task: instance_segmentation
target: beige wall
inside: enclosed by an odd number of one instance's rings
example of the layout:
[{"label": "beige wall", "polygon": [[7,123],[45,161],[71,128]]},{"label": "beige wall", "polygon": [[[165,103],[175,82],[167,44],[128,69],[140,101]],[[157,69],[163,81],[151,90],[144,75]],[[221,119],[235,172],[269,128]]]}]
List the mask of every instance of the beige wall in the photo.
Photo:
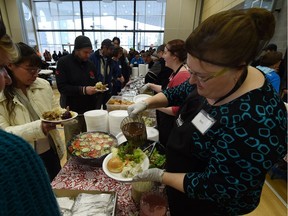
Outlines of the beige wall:
[{"label": "beige wall", "polygon": [[[277,7],[281,8],[280,12],[276,11],[273,11],[276,21],[276,26],[274,35],[270,42],[270,43],[274,43],[278,45],[278,50],[282,52],[284,54],[287,48],[287,2],[288,1],[284,0],[283,1],[279,1]],[[208,17],[216,13],[221,11],[228,10],[237,6],[237,5],[244,4],[244,0],[203,0],[203,8],[202,12],[201,21],[205,20]]]},{"label": "beige wall", "polygon": [[201,0],[167,0],[166,9],[165,25],[164,42],[168,43],[167,42],[173,39],[180,39],[185,40],[193,30],[198,24],[199,20],[201,5]]},{"label": "beige wall", "polygon": [[4,22],[6,26],[7,32],[13,39],[16,43],[17,42],[23,41],[22,32],[20,21],[20,19],[18,9],[16,2],[16,0],[0,0],[1,9],[2,15],[5,14],[4,18]]},{"label": "beige wall", "polygon": [[205,20],[208,17],[216,13],[221,11],[228,10],[238,5],[239,4],[244,2],[244,0],[203,0],[203,8],[202,12],[201,21]]}]

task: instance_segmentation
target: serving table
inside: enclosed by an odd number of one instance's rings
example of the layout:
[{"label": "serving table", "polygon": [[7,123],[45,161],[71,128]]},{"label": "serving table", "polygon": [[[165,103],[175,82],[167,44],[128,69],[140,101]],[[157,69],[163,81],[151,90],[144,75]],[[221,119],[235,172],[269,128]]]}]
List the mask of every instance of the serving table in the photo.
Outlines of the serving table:
[{"label": "serving table", "polygon": [[[89,165],[84,165],[80,163],[74,158],[70,157],[67,162],[55,178],[51,183],[53,189],[62,189],[85,190],[112,191],[116,191],[118,197],[116,215],[121,215],[125,216],[130,215],[138,215],[139,209],[139,205],[135,204],[131,197],[131,190],[132,188],[131,183],[126,183],[117,181],[108,177],[100,167],[93,167]],[[163,190],[162,186],[157,188],[157,190]]]}]

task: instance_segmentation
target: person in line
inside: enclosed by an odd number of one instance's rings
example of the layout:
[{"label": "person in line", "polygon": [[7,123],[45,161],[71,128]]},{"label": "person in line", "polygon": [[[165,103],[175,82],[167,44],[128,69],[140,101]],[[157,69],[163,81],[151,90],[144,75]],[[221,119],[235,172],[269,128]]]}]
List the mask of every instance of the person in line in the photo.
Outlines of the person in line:
[{"label": "person in line", "polygon": [[97,94],[98,93],[95,87],[96,83],[100,81],[100,77],[98,76],[98,72],[95,66],[89,59],[89,57],[92,51],[92,45],[90,40],[87,36],[80,35],[75,38],[74,49],[72,53],[62,57],[58,61],[57,66],[55,74],[57,85],[58,90],[60,93],[60,104],[62,108],[67,108],[68,106],[70,110],[78,113],[77,118],[73,121],[68,122],[64,124],[64,131],[65,135],[66,143],[76,134],[87,131],[85,120],[83,114],[87,111],[91,110],[98,109],[97,102],[98,98],[101,93]]},{"label": "person in line", "polygon": [[[60,216],[60,213],[56,199],[52,190],[48,176],[42,161],[37,154],[27,142],[21,138],[15,135],[0,129],[0,177],[1,181],[0,186],[0,200],[1,206],[0,215],[6,216],[19,215],[35,215],[56,216]],[[1,18],[0,21],[0,94],[1,96],[6,85],[10,85],[12,81],[5,68],[11,61],[16,61],[19,55],[18,50],[11,39],[6,33],[6,28]]]},{"label": "person in line", "polygon": [[280,89],[280,76],[278,75],[279,67],[280,64],[282,59],[282,53],[277,51],[273,51],[275,52],[268,52],[261,57],[260,62],[260,66],[259,64],[256,68],[260,70],[264,73],[266,77],[272,85],[279,95]]},{"label": "person in line", "polygon": [[39,69],[41,65],[41,59],[37,54],[33,48],[23,43],[17,43],[20,53],[20,57],[15,61],[7,65],[8,72],[12,80],[12,84],[7,86],[1,96],[0,111],[0,126],[6,131],[12,133],[21,137],[31,144],[44,162],[51,181],[55,178],[61,168],[60,159],[64,154],[57,156],[57,150],[52,148],[51,146],[59,146],[64,148],[64,144],[61,139],[59,132],[56,128],[56,124],[48,123],[40,120],[43,112],[52,110],[56,105],[52,89],[48,81],[38,77]]},{"label": "person in line", "polygon": [[115,47],[113,51],[112,61],[114,65],[113,67],[116,68],[113,70],[119,71],[119,77],[117,77],[116,81],[115,79],[112,88],[113,88],[111,92],[112,95],[117,95],[121,92],[122,84],[123,84],[125,80],[122,74],[122,67],[120,59],[123,55],[123,48],[121,47]]},{"label": "person in line", "polygon": [[127,50],[120,46],[120,38],[116,37],[115,36],[112,40],[113,43],[115,48],[119,47],[123,49],[123,54],[119,59],[121,66],[121,72],[124,78],[124,82],[123,82],[121,87],[124,87],[126,85],[130,78],[131,72],[132,74],[131,68],[129,64],[129,61],[127,56],[128,54]]},{"label": "person in line", "polygon": [[[287,152],[287,113],[284,103],[268,81],[263,73],[249,64],[273,36],[275,29],[275,19],[272,13],[265,9],[257,8],[252,8],[247,10],[232,10],[220,12],[208,18],[197,27],[186,40],[186,48],[188,53],[187,62],[191,76],[189,81],[128,107],[128,113],[132,117],[145,109],[182,104],[175,126],[170,134],[166,150],[166,171],[156,168],[147,170],[135,176],[133,181],[156,181],[165,184],[171,215],[187,215],[187,213],[199,212],[203,215],[241,215],[250,213],[258,206],[266,174],[277,161],[285,156]],[[197,89],[193,98],[203,97],[203,101],[193,99],[187,104],[183,102],[192,91],[185,91],[190,85]]]},{"label": "person in line", "polygon": [[[187,52],[185,48],[185,42],[180,39],[176,39],[168,42],[165,47],[163,57],[165,61],[165,65],[173,70],[173,72],[169,78],[169,82],[166,88],[171,88],[177,86],[182,83],[188,80],[190,76],[190,74],[186,68],[185,63],[187,56]],[[177,106],[158,108],[156,112],[157,126],[158,131],[159,129],[159,142],[165,146],[168,140],[167,134],[170,134],[171,131],[175,122],[175,117],[178,111],[179,107]],[[161,85],[157,85],[152,83],[147,83],[142,87],[141,92],[147,89],[147,88],[151,89],[155,92],[159,92],[163,90]]]},{"label": "person in line", "polygon": [[119,70],[119,67],[114,67],[114,64],[112,58],[114,48],[113,42],[109,39],[104,39],[101,44],[101,48],[97,50],[93,53],[90,55],[90,59],[93,63],[97,69],[98,75],[100,80],[103,84],[107,84],[107,86],[109,90],[104,92],[100,95],[98,99],[97,104],[98,109],[102,108],[106,110],[107,109],[106,105],[107,101],[111,98],[112,94],[113,86],[114,84],[121,75],[121,70]]},{"label": "person in line", "polygon": [[252,61],[250,65],[254,67],[257,67],[260,63],[260,61],[263,55],[264,56],[266,53],[271,52],[276,52],[278,47],[277,46],[276,44],[270,43],[272,44],[268,44],[262,51],[259,56],[256,57],[255,60]]},{"label": "person in line", "polygon": [[130,66],[131,68],[133,67],[137,67],[140,65],[138,64],[143,64],[145,63],[141,56],[140,55],[138,51],[134,51],[134,56],[131,60],[130,62]]},{"label": "person in line", "polygon": [[148,51],[147,51],[142,54],[142,58],[146,65],[147,63],[148,65],[148,69],[152,69],[151,68],[154,64],[154,62],[151,56],[151,53]]},{"label": "person in line", "polygon": [[57,62],[59,58],[56,52],[57,51],[53,51],[52,57],[55,62]]},{"label": "person in line", "polygon": [[169,77],[170,77],[173,70],[165,65],[165,61],[163,57],[166,44],[162,44],[157,48],[156,52],[158,59],[145,76],[145,78],[144,82],[147,83],[153,83],[157,85],[161,85],[161,89],[163,90],[166,89],[167,86],[169,82]]}]

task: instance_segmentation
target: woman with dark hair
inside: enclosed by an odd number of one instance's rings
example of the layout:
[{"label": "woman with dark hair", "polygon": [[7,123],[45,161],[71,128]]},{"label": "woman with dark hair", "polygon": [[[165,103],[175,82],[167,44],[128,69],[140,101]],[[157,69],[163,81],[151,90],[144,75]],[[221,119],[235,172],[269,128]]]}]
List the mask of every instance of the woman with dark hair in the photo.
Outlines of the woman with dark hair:
[{"label": "woman with dark hair", "polygon": [[[275,27],[275,20],[273,14],[265,9],[253,8],[247,10],[232,10],[220,12],[208,18],[197,27],[186,40],[186,48],[188,53],[187,62],[191,76],[189,81],[135,104],[127,108],[131,117],[146,109],[150,108],[183,104],[176,120],[177,124],[173,129],[169,137],[166,150],[166,170],[156,169],[149,169],[135,176],[134,181],[152,181],[161,182],[166,185],[169,207],[171,215],[188,215],[198,211],[202,215],[242,215],[251,212],[258,206],[266,174],[279,159],[284,157],[287,151],[287,112],[283,102],[273,87],[265,78],[263,73],[249,64],[265,46],[273,36]],[[183,103],[189,93],[185,90],[191,85],[203,99],[197,102],[191,99],[187,105]]]},{"label": "woman with dark hair", "polygon": [[[141,91],[144,91],[149,88],[158,93],[159,92],[167,88],[168,89],[177,86],[182,83],[188,80],[190,76],[190,74],[186,68],[185,65],[187,54],[184,41],[180,39],[176,39],[168,42],[165,47],[163,57],[165,61],[165,66],[173,70],[169,78],[169,82],[167,87],[163,88],[163,86],[152,83],[148,83],[143,87],[142,87]],[[175,122],[175,117],[178,111],[179,107],[177,106],[158,108],[156,112],[157,122],[157,127],[159,131],[159,142],[165,146],[168,140],[167,134],[170,134],[171,131]]]},{"label": "woman with dark hair", "polygon": [[50,144],[63,145],[59,132],[56,129],[56,125],[51,123],[44,122],[40,120],[43,112],[51,110],[56,107],[56,102],[50,85],[45,79],[38,78],[38,74],[41,63],[41,59],[37,54],[33,48],[23,43],[17,43],[20,53],[20,57],[15,61],[7,65],[7,69],[9,74],[12,79],[12,84],[6,87],[1,98],[0,109],[0,126],[6,131],[18,135],[27,141],[32,145],[43,161],[45,165],[51,181],[61,169],[60,162],[56,152],[52,149]]}]

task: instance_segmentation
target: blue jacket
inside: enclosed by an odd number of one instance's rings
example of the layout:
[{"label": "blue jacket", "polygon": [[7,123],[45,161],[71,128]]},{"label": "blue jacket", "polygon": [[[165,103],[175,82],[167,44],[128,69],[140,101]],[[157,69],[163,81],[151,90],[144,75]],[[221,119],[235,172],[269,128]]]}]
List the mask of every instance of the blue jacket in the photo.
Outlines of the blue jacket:
[{"label": "blue jacket", "polygon": [[99,49],[92,54],[90,55],[90,59],[94,64],[96,66],[97,72],[98,73],[97,76],[103,84],[108,84],[109,91],[112,92],[113,86],[115,86],[115,84],[117,80],[118,77],[121,77],[121,70],[119,69],[119,65],[115,64],[113,60],[112,59],[108,57],[106,61],[107,61],[106,68],[107,74],[105,77],[101,72],[101,62],[104,63],[104,57],[101,55],[100,54]]},{"label": "blue jacket", "polygon": [[278,94],[280,90],[280,77],[274,69],[268,67],[262,66],[257,66],[256,68],[260,70],[265,74],[266,78],[272,85],[277,92]]}]

